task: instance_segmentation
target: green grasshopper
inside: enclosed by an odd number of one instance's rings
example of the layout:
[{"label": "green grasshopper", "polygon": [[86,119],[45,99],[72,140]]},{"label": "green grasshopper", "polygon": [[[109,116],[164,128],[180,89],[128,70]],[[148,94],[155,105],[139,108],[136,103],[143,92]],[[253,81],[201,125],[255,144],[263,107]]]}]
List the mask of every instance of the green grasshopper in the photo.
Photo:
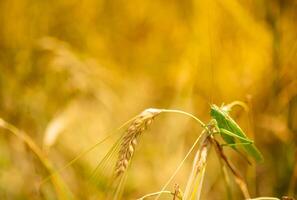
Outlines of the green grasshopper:
[{"label": "green grasshopper", "polygon": [[[231,104],[224,106],[219,107],[216,105],[211,105],[211,109],[210,114],[214,121],[215,121],[214,125],[218,132],[222,136],[223,140],[227,143],[226,145],[230,146],[235,149],[237,145],[243,145],[243,147],[246,153],[251,156],[255,159],[255,161],[259,162],[263,161],[263,157],[259,150],[255,146],[253,141],[249,139],[243,131],[235,121],[229,116],[229,112],[234,104],[232,102]],[[236,139],[240,141],[240,143],[235,143]]]},{"label": "green grasshopper", "polygon": [[[222,138],[227,144],[222,144],[222,146],[227,145],[225,146],[230,146],[239,153],[241,152],[237,151],[237,145],[242,145],[246,153],[250,156],[254,158],[258,162],[260,162],[264,159],[260,152],[255,146],[253,141],[248,138],[243,131],[239,126],[229,115],[231,108],[235,105],[240,105],[246,107],[244,103],[236,101],[224,106],[219,107],[216,105],[211,105],[210,108],[211,121],[206,125],[199,119],[193,115],[189,114],[189,113],[178,110],[162,110],[165,112],[178,113],[186,115],[192,118],[201,125],[204,129],[209,135],[220,134]],[[166,188],[176,175],[182,165],[195,145],[197,140],[200,140],[200,136],[204,133],[202,133],[197,139],[183,160],[166,183],[158,194],[155,200],[159,199],[160,195]]]}]

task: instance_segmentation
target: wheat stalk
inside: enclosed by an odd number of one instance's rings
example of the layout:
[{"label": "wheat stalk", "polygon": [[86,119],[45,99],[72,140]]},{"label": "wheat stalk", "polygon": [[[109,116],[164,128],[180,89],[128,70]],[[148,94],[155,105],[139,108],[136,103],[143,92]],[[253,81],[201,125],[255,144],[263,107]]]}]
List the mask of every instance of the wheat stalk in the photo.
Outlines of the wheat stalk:
[{"label": "wheat stalk", "polygon": [[126,170],[133,155],[139,137],[151,124],[155,116],[162,112],[160,111],[162,110],[150,108],[145,110],[134,119],[134,120],[126,130],[125,134],[122,140],[120,149],[118,154],[118,158],[116,162],[115,169],[115,176],[118,177],[123,174]]},{"label": "wheat stalk", "polygon": [[189,176],[183,199],[187,200],[190,199],[194,199],[199,200],[201,195],[202,185],[203,184],[206,167],[207,162],[207,158],[210,147],[209,136],[208,134],[203,134],[202,132],[203,135],[196,154],[194,160],[192,170],[190,176]]},{"label": "wheat stalk", "polygon": [[[0,128],[2,128],[9,131],[9,132],[13,134],[19,139],[25,143],[29,148],[38,158],[42,164],[49,173],[51,173],[54,171],[54,167],[50,161],[44,153],[31,137],[26,133],[23,131],[18,129],[18,128],[11,124],[1,118],[0,119]],[[51,177],[52,183],[56,192],[58,200],[71,199],[75,199],[67,186],[62,179],[58,174],[54,174],[56,175]]]},{"label": "wheat stalk", "polygon": [[231,163],[223,151],[222,147],[217,140],[216,141],[213,137],[209,137],[211,138],[211,141],[215,147],[215,149],[219,158],[223,160],[226,165],[226,166],[230,171],[233,175],[235,181],[239,187],[245,199],[250,199],[250,195],[248,190],[247,185],[245,181],[241,175],[237,170]]}]

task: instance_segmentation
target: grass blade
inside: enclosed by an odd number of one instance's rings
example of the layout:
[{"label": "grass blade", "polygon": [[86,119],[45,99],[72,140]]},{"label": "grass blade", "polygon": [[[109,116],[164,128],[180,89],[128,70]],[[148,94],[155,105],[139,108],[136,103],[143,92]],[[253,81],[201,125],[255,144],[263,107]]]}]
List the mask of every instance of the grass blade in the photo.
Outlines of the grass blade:
[{"label": "grass blade", "polygon": [[201,195],[202,188],[206,166],[206,161],[208,153],[210,146],[208,139],[209,138],[205,135],[201,142],[197,152],[193,163],[193,167],[186,186],[185,192],[183,198],[185,200],[199,200]]},{"label": "grass blade", "polygon": [[[0,127],[7,130],[13,134],[18,138],[24,142],[29,148],[38,158],[42,164],[49,173],[53,173],[54,169],[53,165],[51,163],[47,158],[47,157],[34,141],[24,132],[20,130],[11,124],[7,122],[0,118]],[[68,199],[74,199],[74,197],[62,179],[58,174],[56,174],[50,178],[53,185],[55,189],[57,197],[61,200]]]}]

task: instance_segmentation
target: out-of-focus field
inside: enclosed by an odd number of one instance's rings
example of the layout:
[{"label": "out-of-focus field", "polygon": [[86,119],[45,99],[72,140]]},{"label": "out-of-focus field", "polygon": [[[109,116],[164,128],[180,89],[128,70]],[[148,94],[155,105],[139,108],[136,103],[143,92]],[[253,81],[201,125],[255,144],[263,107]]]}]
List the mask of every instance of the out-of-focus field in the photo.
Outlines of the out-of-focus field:
[{"label": "out-of-focus field", "polygon": [[[247,102],[250,109],[248,114],[237,108],[232,114],[262,152],[265,159],[265,163],[250,166],[232,150],[226,148],[226,153],[245,178],[252,196],[272,196],[297,195],[297,62],[297,2],[292,0],[217,0],[205,1],[193,0],[157,1],[151,0],[137,1],[64,0],[60,1],[0,0],[0,117],[28,134],[40,148],[55,168],[59,169],[85,149],[106,136],[106,134],[148,107],[179,109],[193,113],[205,122],[209,120],[209,105],[240,100]],[[191,120],[175,114],[165,114],[156,119],[149,131],[144,134],[135,154],[125,189],[124,199],[136,198],[151,192],[159,191],[184,156],[202,129]],[[21,140],[4,129],[0,129],[0,199],[57,199],[57,193],[50,181],[39,187],[40,181],[49,174],[35,155]],[[88,177],[114,141],[110,140],[92,151],[68,168],[62,171],[60,177],[75,199],[95,199],[98,192],[88,181]],[[227,199],[226,188],[220,165],[213,151],[209,156],[201,199]],[[183,190],[191,168],[193,154],[167,189],[171,190],[176,182]],[[232,188],[232,195],[236,200],[243,197],[235,183]]]}]

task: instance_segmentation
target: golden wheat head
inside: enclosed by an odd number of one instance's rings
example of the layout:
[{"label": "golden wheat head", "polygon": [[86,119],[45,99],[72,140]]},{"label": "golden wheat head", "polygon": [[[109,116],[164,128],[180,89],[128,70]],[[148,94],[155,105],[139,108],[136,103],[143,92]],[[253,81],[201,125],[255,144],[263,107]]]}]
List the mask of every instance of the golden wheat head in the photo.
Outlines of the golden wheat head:
[{"label": "golden wheat head", "polygon": [[124,173],[127,168],[130,161],[133,155],[137,141],[138,137],[150,126],[155,116],[159,114],[162,110],[150,108],[145,110],[134,119],[131,123],[127,129],[126,128],[125,134],[122,140],[120,149],[118,154],[118,158],[116,163],[115,172],[115,176],[118,177]]}]

